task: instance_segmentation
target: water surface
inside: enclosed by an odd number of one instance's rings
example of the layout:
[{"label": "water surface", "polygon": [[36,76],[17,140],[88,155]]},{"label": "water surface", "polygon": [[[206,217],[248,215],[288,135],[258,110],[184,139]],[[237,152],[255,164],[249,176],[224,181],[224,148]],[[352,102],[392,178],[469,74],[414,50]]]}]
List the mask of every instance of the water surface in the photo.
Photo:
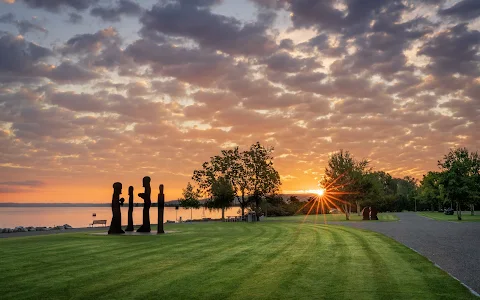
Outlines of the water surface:
[{"label": "water surface", "polygon": [[[68,224],[74,227],[86,227],[94,220],[107,220],[108,227],[112,216],[110,207],[0,207],[0,228],[20,226],[52,226]],[[164,218],[164,223],[168,220],[172,221],[182,218],[183,220],[190,219],[191,211],[181,208],[177,210],[173,207],[165,207]],[[192,210],[193,219],[210,218],[221,218],[221,211],[211,211],[202,208]],[[142,215],[143,207],[134,207],[133,216],[134,224],[139,225],[142,223]],[[152,224],[156,224],[158,220],[158,208],[153,206],[150,210],[150,219]],[[122,217],[122,224],[127,224],[128,206],[121,207]],[[235,207],[227,210],[224,216],[234,216],[239,215],[239,208]],[[95,212],[96,216],[92,217]]]}]

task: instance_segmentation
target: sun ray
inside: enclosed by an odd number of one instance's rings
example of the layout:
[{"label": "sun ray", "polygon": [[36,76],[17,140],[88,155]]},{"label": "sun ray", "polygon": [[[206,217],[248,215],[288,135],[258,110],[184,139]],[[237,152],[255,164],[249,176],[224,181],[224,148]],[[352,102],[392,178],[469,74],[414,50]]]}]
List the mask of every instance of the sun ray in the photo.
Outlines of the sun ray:
[{"label": "sun ray", "polygon": [[356,194],[360,194],[357,192],[328,192],[329,195],[345,195]]},{"label": "sun ray", "polygon": [[343,210],[333,201],[327,198],[324,199],[328,202],[326,203],[328,203],[332,204],[335,208],[341,211]]},{"label": "sun ray", "polygon": [[307,201],[302,207],[295,212],[295,216],[297,214],[307,206],[310,202]]},{"label": "sun ray", "polygon": [[322,199],[317,199],[315,200],[316,204],[316,213],[315,220],[315,224],[317,224],[317,223],[319,208],[320,200]]},{"label": "sun ray", "polygon": [[327,224],[327,215],[332,208],[345,213],[350,203],[340,198],[341,195],[355,195],[360,194],[360,192],[350,191],[342,191],[343,188],[355,182],[355,180],[349,180],[341,184],[335,185],[339,180],[344,177],[346,173],[343,173],[333,180],[332,182],[325,186],[320,186],[319,189],[313,190],[309,190],[307,191],[316,195],[310,196],[308,201],[294,214],[297,214],[309,206],[302,223],[305,223],[308,217],[312,213],[316,214],[313,224],[317,224],[318,220],[318,215],[319,213],[323,214],[324,223]]},{"label": "sun ray", "polygon": [[314,201],[316,200],[311,201],[313,202],[304,219],[303,222],[305,222],[310,213],[314,206]]},{"label": "sun ray", "polygon": [[349,203],[345,201],[332,195],[328,195],[328,198],[331,198],[345,204],[347,204]]},{"label": "sun ray", "polygon": [[347,173],[345,172],[339,176],[332,182],[325,187],[325,189],[327,189],[331,186],[337,181],[341,178]]}]

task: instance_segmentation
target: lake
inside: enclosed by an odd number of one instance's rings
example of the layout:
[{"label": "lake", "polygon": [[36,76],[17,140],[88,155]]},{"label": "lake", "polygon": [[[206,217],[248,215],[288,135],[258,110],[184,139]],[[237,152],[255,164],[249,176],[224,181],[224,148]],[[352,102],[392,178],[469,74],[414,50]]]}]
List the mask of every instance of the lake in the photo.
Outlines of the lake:
[{"label": "lake", "polygon": [[[110,207],[0,207],[0,228],[12,228],[16,226],[51,226],[68,224],[74,227],[86,227],[94,220],[106,220],[109,227],[112,214]],[[191,213],[190,209],[186,209],[180,208],[176,211],[174,207],[165,207],[164,216],[164,223],[168,220],[174,221],[180,217],[184,220],[190,219]],[[211,211],[201,208],[193,210],[193,219],[210,218],[221,218],[221,211]],[[142,215],[143,207],[134,207],[133,213],[134,225],[142,225]],[[157,224],[158,218],[158,208],[153,206],[150,210],[150,219],[152,224]],[[234,207],[226,210],[225,216],[235,216],[239,215],[239,207]],[[127,224],[128,206],[121,207],[122,215],[122,224]],[[95,213],[96,217],[91,216]]]}]

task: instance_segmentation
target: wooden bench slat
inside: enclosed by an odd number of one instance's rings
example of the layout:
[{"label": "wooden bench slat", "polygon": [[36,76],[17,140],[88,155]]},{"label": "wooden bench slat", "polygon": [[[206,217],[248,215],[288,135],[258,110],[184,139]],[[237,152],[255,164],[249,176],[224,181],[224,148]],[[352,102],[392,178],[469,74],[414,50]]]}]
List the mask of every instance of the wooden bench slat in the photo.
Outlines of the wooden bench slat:
[{"label": "wooden bench slat", "polygon": [[92,227],[94,226],[92,225],[98,224],[102,224],[106,226],[107,220],[92,220],[94,221],[90,224],[88,224]]}]

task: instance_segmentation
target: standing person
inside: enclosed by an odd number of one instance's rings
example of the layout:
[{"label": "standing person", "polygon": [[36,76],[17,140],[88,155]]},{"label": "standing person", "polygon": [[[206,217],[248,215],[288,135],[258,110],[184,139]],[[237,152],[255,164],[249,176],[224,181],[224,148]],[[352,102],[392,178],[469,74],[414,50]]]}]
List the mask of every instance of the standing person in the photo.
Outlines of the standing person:
[{"label": "standing person", "polygon": [[143,179],[143,181],[144,193],[139,193],[138,196],[144,200],[143,217],[143,223],[141,227],[136,231],[138,232],[150,232],[151,230],[150,225],[149,210],[151,206],[151,188],[150,184],[151,178],[147,176],[146,175]]},{"label": "standing person", "polygon": [[124,199],[125,198],[120,198],[121,192],[122,194],[122,184],[119,182],[114,182],[113,187],[114,191],[112,197],[112,219],[110,227],[108,231],[108,234],[119,234],[126,233],[122,230],[121,225],[121,213],[120,206],[123,205]]}]

